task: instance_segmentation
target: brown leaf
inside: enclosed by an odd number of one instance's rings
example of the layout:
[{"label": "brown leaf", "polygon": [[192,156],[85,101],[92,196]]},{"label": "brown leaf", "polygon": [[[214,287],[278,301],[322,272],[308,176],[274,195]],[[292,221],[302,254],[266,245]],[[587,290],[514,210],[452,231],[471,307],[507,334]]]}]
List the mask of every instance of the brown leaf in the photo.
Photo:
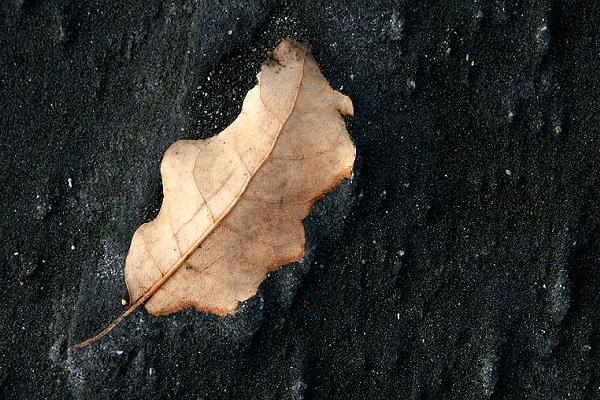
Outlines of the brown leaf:
[{"label": "brown leaf", "polygon": [[141,225],[134,234],[125,267],[125,277],[130,296],[130,308],[99,334],[76,346],[83,347],[112,330],[118,323],[143,303],[152,315],[165,315],[189,307],[222,315],[234,313],[239,303],[253,296],[268,273],[285,264],[303,259],[305,235],[302,221],[315,201],[351,174],[355,158],[355,148],[346,129],[342,115],[353,115],[353,107],[350,99],[331,88],[322,74],[307,45],[285,39],[275,50],[258,75],[258,85],[248,92],[240,114],[235,121],[217,136],[204,140],[184,140],[174,143],[167,151],[161,164],[164,198],[159,214],[153,221]]}]

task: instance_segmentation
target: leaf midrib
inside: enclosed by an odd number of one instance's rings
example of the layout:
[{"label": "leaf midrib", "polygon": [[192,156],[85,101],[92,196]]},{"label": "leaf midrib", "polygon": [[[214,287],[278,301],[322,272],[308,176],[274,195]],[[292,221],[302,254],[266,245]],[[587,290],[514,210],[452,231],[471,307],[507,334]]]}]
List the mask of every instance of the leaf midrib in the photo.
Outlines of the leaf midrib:
[{"label": "leaf midrib", "polygon": [[[279,139],[284,128],[295,109],[304,78],[305,65],[308,51],[308,45],[304,45],[304,49],[300,77],[298,82],[293,104],[285,120],[280,122],[281,126],[269,150],[256,169],[248,178],[242,189],[231,204],[225,211],[213,224],[179,259],[154,285],[134,302],[130,306],[127,310],[97,334],[73,346],[81,349],[82,348],[106,335],[128,316],[147,301],[151,297],[174,275],[190,256],[201,244],[207,237],[211,235],[214,231],[236,206],[249,186],[253,179],[258,173],[262,167],[270,157]],[[273,113],[268,109],[262,98],[262,91],[260,94],[260,100],[265,110],[275,117]]]},{"label": "leaf midrib", "polygon": [[[306,60],[307,56],[308,46],[304,48],[300,77],[296,86],[297,87],[292,106],[287,116],[282,122],[278,132],[271,146],[265,156],[254,171],[254,173],[250,175],[239,193],[221,216],[215,220],[213,224],[178,260],[149,290],[131,305],[131,307],[138,307],[144,303],[166,283],[198,248],[204,240],[208,238],[237,205],[254,178],[269,159],[290,117],[294,112],[304,79],[304,73]],[[274,115],[267,107],[262,98],[262,90],[259,97],[264,108],[269,114]]]}]

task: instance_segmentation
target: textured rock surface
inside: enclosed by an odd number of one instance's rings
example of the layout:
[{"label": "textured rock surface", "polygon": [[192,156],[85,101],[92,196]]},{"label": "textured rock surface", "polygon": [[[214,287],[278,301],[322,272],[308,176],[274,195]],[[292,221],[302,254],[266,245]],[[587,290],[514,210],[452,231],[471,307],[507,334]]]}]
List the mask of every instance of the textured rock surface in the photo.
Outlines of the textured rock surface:
[{"label": "textured rock surface", "polygon": [[[152,398],[309,398],[594,399],[600,397],[600,308],[599,233],[600,75],[599,8],[593,1],[354,2],[320,0],[278,3],[268,1],[100,2],[17,0],[0,4],[1,233],[0,388],[1,398],[147,399]],[[207,137],[222,130],[235,116],[261,62],[283,36],[308,39],[329,82],[353,98],[357,115],[349,121],[359,154],[354,182],[329,197],[309,223],[313,250],[305,263],[285,267],[267,279],[260,295],[247,302],[238,315],[221,319],[192,311],[158,319],[140,311],[105,340],[83,351],[70,351],[67,345],[89,334],[122,310],[124,260],[133,229],[156,214],[161,195],[158,165],[163,152],[175,139]]]}]

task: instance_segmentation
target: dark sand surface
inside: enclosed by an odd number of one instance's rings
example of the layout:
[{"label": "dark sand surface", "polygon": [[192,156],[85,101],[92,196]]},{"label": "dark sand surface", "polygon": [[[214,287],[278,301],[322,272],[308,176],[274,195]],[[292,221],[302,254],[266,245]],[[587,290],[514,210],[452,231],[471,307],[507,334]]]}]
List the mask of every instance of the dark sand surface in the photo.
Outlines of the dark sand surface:
[{"label": "dark sand surface", "polygon": [[[7,0],[0,3],[0,263],[0,399],[600,399],[600,106],[600,10],[596,1],[295,1],[71,1]],[[262,61],[283,37],[309,40],[326,78],[353,99],[356,112],[348,124],[358,150],[354,180],[326,198],[308,223],[310,253],[303,263],[282,268],[267,279],[257,296],[243,304],[238,315],[222,318],[189,310],[167,317],[152,317],[142,309],[104,340],[78,352],[68,346],[90,335],[122,311],[121,298],[128,298],[122,272],[131,235],[138,225],[154,217],[161,203],[160,160],[167,147],[178,138],[209,138],[233,121]]]}]

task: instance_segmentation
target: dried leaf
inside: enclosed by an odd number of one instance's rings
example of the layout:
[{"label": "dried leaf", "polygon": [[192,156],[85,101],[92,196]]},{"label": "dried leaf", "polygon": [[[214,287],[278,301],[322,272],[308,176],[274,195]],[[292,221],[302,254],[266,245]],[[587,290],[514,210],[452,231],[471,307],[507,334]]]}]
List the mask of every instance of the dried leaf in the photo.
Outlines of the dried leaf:
[{"label": "dried leaf", "polygon": [[99,334],[76,346],[83,347],[112,330],[118,323],[142,304],[153,315],[171,314],[187,307],[222,315],[233,313],[239,303],[253,296],[268,273],[287,263],[300,260],[304,255],[305,235],[302,221],[315,201],[351,174],[355,158],[355,148],[346,129],[342,115],[353,115],[353,107],[350,99],[331,88],[322,74],[307,45],[285,39],[275,50],[258,75],[258,85],[248,92],[240,114],[235,121],[217,136],[204,140],[184,140],[176,142],[167,150],[161,165],[164,194],[162,206],[156,219],[139,227],[133,237],[125,268],[125,277],[130,296],[130,308]]}]

